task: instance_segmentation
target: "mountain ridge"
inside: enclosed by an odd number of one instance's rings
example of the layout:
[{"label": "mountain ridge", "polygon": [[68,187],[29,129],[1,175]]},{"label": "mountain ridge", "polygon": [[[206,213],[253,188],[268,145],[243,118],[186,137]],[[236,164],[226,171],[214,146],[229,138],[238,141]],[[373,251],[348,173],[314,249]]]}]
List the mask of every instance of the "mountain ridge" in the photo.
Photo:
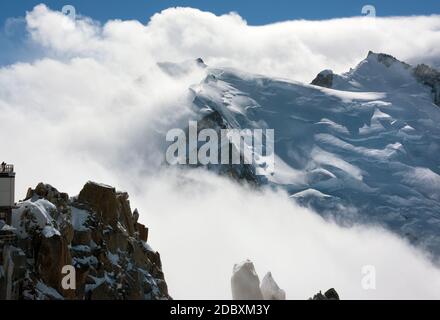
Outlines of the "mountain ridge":
[{"label": "mountain ridge", "polygon": [[[362,84],[362,69],[367,64],[375,64],[382,65],[389,70],[389,73],[395,72],[397,76],[393,79],[396,83],[396,87],[404,85],[411,80],[410,77],[414,77],[416,81],[430,89],[434,104],[440,107],[440,72],[433,68],[425,64],[419,64],[414,67],[398,59],[391,55],[369,51],[368,56],[353,69],[341,75],[334,74],[332,70],[325,70],[319,73],[314,80],[312,80],[311,84],[328,88],[347,90],[364,90],[366,86]],[[378,85],[375,89],[380,88]]]}]

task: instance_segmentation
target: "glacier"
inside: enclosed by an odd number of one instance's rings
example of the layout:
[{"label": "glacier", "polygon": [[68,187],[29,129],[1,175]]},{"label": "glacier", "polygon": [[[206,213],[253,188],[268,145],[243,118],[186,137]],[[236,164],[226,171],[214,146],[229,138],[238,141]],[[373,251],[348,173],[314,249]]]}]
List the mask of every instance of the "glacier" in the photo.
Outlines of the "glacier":
[{"label": "glacier", "polygon": [[279,79],[256,75],[229,68],[209,68],[199,59],[195,65],[206,69],[206,78],[200,83],[192,86],[194,117],[208,127],[242,129],[275,129],[275,172],[264,179],[257,179],[259,184],[287,191],[291,199],[304,206],[310,207],[324,217],[346,226],[357,224],[380,225],[400,235],[433,256],[438,257],[440,252],[440,161],[438,157],[440,149],[440,110],[433,97],[435,87],[429,85],[419,77],[411,66],[388,55],[369,52],[367,58],[345,74],[337,75],[330,70],[325,70],[310,84],[284,79]]}]

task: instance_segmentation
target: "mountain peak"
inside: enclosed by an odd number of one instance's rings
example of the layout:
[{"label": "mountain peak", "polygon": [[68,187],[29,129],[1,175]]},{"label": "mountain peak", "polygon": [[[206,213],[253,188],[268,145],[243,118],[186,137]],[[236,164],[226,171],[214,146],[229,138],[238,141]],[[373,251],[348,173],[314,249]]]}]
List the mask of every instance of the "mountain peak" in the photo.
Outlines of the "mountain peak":
[{"label": "mountain peak", "polygon": [[202,58],[198,57],[200,58],[195,59],[196,64],[201,67],[206,68],[207,66]]},{"label": "mountain peak", "polygon": [[179,63],[173,62],[158,62],[157,64],[161,70],[170,76],[175,77],[181,77],[186,76],[191,73],[198,70],[200,71],[206,69],[208,66],[205,64],[203,59],[199,57],[200,58],[188,60]]},{"label": "mountain peak", "polygon": [[311,83],[311,84],[323,87],[330,88],[332,87],[333,83],[334,74],[332,70],[327,69],[322,71],[317,75],[317,76]]},{"label": "mountain peak", "polygon": [[420,64],[414,67],[407,63],[399,60],[391,55],[383,53],[376,53],[370,50],[366,58],[359,63],[355,68],[344,74],[335,74],[330,70],[322,70],[311,83],[312,85],[339,90],[350,91],[383,91],[387,88],[395,90],[412,90],[416,92],[420,90],[420,85],[428,87],[431,92],[431,96],[435,105],[440,106],[440,72],[425,64]]},{"label": "mountain peak", "polygon": [[411,67],[410,65],[406,63],[399,60],[393,56],[388,54],[382,53],[376,53],[370,50],[368,53],[366,60],[371,61],[377,62],[381,63],[387,67],[389,67],[395,63],[401,64],[407,69]]}]

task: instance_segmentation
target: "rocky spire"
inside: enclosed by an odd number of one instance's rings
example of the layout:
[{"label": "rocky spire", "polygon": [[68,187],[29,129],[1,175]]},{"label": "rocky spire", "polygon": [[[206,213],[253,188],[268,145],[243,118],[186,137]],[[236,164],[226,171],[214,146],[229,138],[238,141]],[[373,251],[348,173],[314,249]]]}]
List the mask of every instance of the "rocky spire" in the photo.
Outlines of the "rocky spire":
[{"label": "rocky spire", "polygon": [[264,299],[267,300],[286,300],[286,294],[284,290],[280,289],[278,285],[275,281],[273,277],[271,272],[268,272],[264,277],[261,283],[261,284],[260,288]]},{"label": "rocky spire", "polygon": [[232,296],[233,300],[263,300],[263,296],[260,289],[260,281],[258,276],[255,270],[254,265],[249,259],[239,264],[234,265],[232,278],[231,279]]}]

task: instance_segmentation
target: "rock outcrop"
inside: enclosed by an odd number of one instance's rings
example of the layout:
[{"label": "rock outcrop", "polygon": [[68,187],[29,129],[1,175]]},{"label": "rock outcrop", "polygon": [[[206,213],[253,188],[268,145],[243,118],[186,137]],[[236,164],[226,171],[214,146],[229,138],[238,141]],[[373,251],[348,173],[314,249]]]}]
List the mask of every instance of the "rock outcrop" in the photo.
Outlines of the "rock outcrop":
[{"label": "rock outcrop", "polygon": [[[138,222],[139,213],[136,209],[132,214],[127,193],[117,191],[112,187],[88,181],[77,197],[71,197],[49,185],[40,183],[35,189],[29,189],[25,200],[17,204],[12,215],[12,226],[2,224],[0,230],[0,299],[170,299],[162,270],[160,255],[147,244],[148,236],[148,228]],[[66,287],[62,281],[69,274],[62,269],[69,265],[73,268],[75,282]]]},{"label": "rock outcrop", "polygon": [[[218,164],[210,164],[206,165],[206,168],[221,175],[226,176],[238,182],[245,182],[253,186],[261,185],[261,183],[264,178],[256,174],[255,168],[251,165],[245,163],[243,153],[237,146],[230,142],[229,141],[227,148],[229,151],[227,164],[222,164],[220,160]],[[201,130],[208,129],[215,130],[218,136],[221,137],[221,130],[232,129],[230,125],[222,116],[218,111],[211,110],[198,121],[197,126],[197,134],[199,134]],[[239,164],[233,164],[233,157],[239,157]],[[217,152],[218,156],[222,154],[221,148],[226,148],[220,145]],[[196,99],[195,103],[202,104],[205,102]],[[188,165],[191,167],[199,167],[202,165],[198,164],[196,165]],[[188,137],[189,134],[187,128],[186,133]],[[199,143],[198,150],[200,149],[201,143]]]},{"label": "rock outcrop", "polygon": [[328,290],[323,294],[322,295],[321,291],[315,295],[311,298],[308,300],[340,300],[338,294],[334,288],[332,288]]},{"label": "rock outcrop", "polygon": [[286,295],[285,291],[281,289],[275,281],[270,271],[264,277],[261,283],[260,289],[263,296],[264,300],[286,300]]},{"label": "rock outcrop", "polygon": [[[232,296],[233,300],[286,300],[286,292],[280,288],[274,279],[271,272],[268,272],[263,279],[260,286],[260,280],[253,264],[249,259],[239,264],[234,265],[231,281]],[[339,300],[339,296],[335,289],[331,288],[323,294],[320,292],[308,300]]]},{"label": "rock outcrop", "polygon": [[327,88],[331,88],[333,84],[333,81],[334,75],[332,70],[323,70],[325,71],[321,71],[311,83],[313,85],[315,85]]},{"label": "rock outcrop", "polygon": [[435,104],[440,107],[440,72],[424,64],[418,64],[413,70],[414,76],[422,83],[430,87]]},{"label": "rock outcrop", "polygon": [[233,300],[263,300],[263,296],[260,289],[260,281],[253,264],[250,260],[247,260],[242,263],[234,265],[233,274],[231,280],[232,296]]}]

